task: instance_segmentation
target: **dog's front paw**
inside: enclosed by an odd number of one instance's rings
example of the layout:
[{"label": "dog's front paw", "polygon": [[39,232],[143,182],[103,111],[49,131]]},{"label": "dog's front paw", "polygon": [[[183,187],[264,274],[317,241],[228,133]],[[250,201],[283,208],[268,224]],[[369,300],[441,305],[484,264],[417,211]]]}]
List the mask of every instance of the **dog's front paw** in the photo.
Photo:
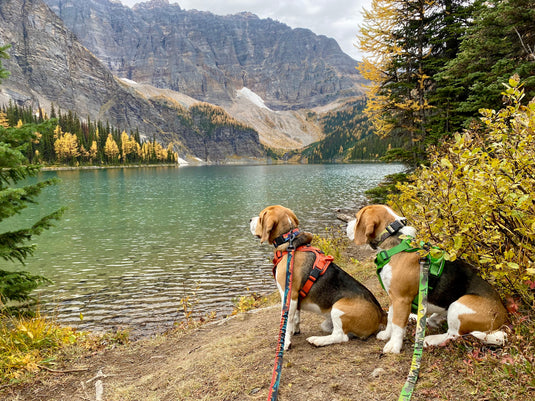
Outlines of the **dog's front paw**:
[{"label": "dog's front paw", "polygon": [[306,339],[309,343],[318,347],[324,346],[332,344],[345,342],[349,341],[349,337],[343,333],[337,334],[333,334],[325,336],[312,336]]},{"label": "dog's front paw", "polygon": [[286,350],[290,349],[291,345],[291,342],[289,341],[285,341],[284,346],[284,351],[288,351]]},{"label": "dog's front paw", "polygon": [[383,353],[395,353],[399,354],[401,350],[402,346],[402,341],[399,341],[395,339],[392,339],[386,343],[383,349]]},{"label": "dog's front paw", "polygon": [[378,332],[376,336],[377,339],[385,341],[390,339],[391,335],[391,330],[385,330]]}]

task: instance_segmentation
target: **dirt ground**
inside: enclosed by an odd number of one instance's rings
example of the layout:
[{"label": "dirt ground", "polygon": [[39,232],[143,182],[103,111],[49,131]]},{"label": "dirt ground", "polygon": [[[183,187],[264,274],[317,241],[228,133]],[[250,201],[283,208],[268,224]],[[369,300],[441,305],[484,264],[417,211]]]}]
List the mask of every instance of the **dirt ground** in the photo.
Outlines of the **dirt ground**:
[{"label": "dirt ground", "polygon": [[[187,333],[174,333],[141,340],[93,355],[74,357],[56,369],[65,373],[42,372],[34,382],[0,389],[0,400],[47,400],[51,401],[110,400],[159,400],[250,400],[267,399],[274,362],[280,319],[280,305],[267,308],[241,314],[225,320],[208,324]],[[306,342],[306,336],[321,335],[321,317],[303,311],[301,334],[293,337],[291,350],[285,352],[279,399],[297,401],[396,400],[404,383],[410,366],[412,346],[408,339],[401,355],[385,355],[381,353],[384,343],[372,337],[365,341],[355,340],[318,349]],[[431,399],[424,395],[414,394],[413,400]],[[436,385],[442,385],[451,389],[451,383],[446,379]],[[420,383],[426,381],[425,374],[420,377]],[[370,279],[369,287],[375,287],[375,282]],[[97,389],[102,384],[102,393]],[[376,294],[378,288],[371,288]]]},{"label": "dirt ground", "polygon": [[[275,356],[280,320],[280,305],[240,314],[222,321],[208,323],[194,330],[170,333],[140,340],[90,355],[71,355],[55,368],[58,372],[41,371],[32,382],[0,388],[0,400],[95,401],[157,401],[229,401],[266,400],[268,394]],[[383,342],[371,337],[365,341],[352,339],[347,343],[315,348],[306,341],[307,336],[323,334],[320,328],[321,318],[311,313],[302,312],[301,334],[293,337],[291,350],[285,352],[279,396],[279,401],[370,401],[397,400],[410,368],[412,353],[412,337],[407,334],[402,353],[398,355],[382,354]],[[422,367],[413,400],[498,400],[478,393],[468,382],[473,379],[453,366],[455,374],[446,374],[438,367],[436,355],[444,355],[445,350],[424,351]],[[387,305],[386,297],[372,272],[360,280],[376,295],[383,306]]]}]

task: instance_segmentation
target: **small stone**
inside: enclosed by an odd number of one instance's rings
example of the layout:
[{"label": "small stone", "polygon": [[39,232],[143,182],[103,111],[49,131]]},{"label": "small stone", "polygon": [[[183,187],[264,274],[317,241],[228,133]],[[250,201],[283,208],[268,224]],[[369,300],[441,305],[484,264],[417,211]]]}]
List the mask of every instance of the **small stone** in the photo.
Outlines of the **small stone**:
[{"label": "small stone", "polygon": [[385,370],[382,368],[376,368],[371,374],[372,377],[376,378],[380,376],[385,373]]}]

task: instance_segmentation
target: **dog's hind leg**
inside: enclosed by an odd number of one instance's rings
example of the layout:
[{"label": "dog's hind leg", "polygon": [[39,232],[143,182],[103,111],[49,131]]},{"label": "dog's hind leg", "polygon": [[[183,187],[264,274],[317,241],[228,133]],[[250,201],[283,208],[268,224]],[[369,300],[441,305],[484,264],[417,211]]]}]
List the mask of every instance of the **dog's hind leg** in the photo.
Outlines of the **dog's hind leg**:
[{"label": "dog's hind leg", "polygon": [[447,316],[448,324],[448,330],[445,334],[430,336],[426,336],[424,343],[425,346],[439,345],[450,339],[454,339],[462,335],[470,334],[486,343],[494,345],[503,345],[506,340],[506,334],[502,331],[496,331],[505,321],[505,312],[501,313],[502,305],[498,303],[476,295],[470,294],[462,297],[450,305]]},{"label": "dog's hind leg", "polygon": [[314,336],[307,338],[308,342],[316,346],[324,346],[337,343],[346,342],[350,339],[344,332],[341,318],[344,314],[344,312],[340,310],[333,308],[331,311],[331,317],[333,328],[331,334],[326,336]]},{"label": "dog's hind leg", "polygon": [[328,315],[327,315],[325,319],[320,326],[323,331],[331,333],[333,330],[333,323],[330,314]]}]

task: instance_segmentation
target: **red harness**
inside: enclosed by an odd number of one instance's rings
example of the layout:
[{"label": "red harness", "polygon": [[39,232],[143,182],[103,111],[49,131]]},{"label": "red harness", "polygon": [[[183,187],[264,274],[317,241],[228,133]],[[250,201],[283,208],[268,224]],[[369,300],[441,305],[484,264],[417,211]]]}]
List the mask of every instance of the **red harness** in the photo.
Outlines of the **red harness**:
[{"label": "red harness", "polygon": [[[315,255],[315,259],[313,268],[307,280],[300,290],[299,293],[299,300],[305,299],[313,285],[319,277],[323,275],[335,257],[329,255],[325,255],[320,249],[307,245],[302,245],[295,249],[296,251],[307,252],[313,252]],[[274,265],[273,272],[274,277],[276,277],[276,269],[279,262],[289,251],[276,251],[273,260]]]}]

